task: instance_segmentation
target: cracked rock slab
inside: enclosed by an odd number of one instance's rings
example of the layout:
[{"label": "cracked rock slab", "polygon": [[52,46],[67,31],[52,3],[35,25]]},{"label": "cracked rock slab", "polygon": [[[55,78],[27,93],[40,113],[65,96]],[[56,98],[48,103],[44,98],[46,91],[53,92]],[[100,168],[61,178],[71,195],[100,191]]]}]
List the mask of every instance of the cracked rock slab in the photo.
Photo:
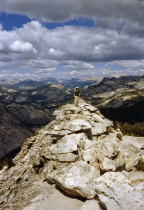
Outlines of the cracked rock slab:
[{"label": "cracked rock slab", "polygon": [[85,162],[83,161],[79,161],[75,163],[72,163],[69,165],[65,167],[60,169],[61,170],[56,170],[50,174],[46,175],[49,177],[50,176],[58,186],[63,190],[70,195],[82,197],[89,199],[91,199],[95,197],[96,193],[94,189],[94,185],[95,181],[99,174],[95,167],[89,165]]},{"label": "cracked rock slab", "polygon": [[65,125],[65,129],[72,131],[70,132],[75,132],[88,130],[92,128],[92,127],[89,122],[83,119],[75,119],[77,120],[73,120],[69,122],[66,124]]},{"label": "cracked rock slab", "polygon": [[118,210],[126,210],[124,209],[131,210],[143,210],[144,204],[144,197],[140,191],[135,190],[135,188],[131,185],[131,181],[123,174],[120,172],[107,172],[96,180],[95,187],[95,189],[97,193],[101,203],[103,203],[107,210],[113,210],[111,209]]}]

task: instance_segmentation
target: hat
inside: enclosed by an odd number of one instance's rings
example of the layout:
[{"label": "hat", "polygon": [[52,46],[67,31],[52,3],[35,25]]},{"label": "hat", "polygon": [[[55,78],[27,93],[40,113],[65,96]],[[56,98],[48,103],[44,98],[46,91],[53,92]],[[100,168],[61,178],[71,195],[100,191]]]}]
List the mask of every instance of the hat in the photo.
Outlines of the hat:
[{"label": "hat", "polygon": [[76,87],[77,90],[79,87]]}]

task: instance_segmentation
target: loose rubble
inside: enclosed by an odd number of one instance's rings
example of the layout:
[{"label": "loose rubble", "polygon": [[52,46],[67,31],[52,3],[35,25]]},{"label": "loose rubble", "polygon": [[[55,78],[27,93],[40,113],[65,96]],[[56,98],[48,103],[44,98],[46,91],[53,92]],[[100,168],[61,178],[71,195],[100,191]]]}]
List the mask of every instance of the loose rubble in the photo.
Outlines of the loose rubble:
[{"label": "loose rubble", "polygon": [[[144,209],[144,190],[143,186],[144,176],[142,171],[138,171],[137,167],[139,160],[144,161],[143,146],[144,142],[144,138],[123,136],[120,130],[114,130],[112,121],[108,120],[101,114],[97,108],[81,100],[78,108],[72,104],[68,104],[55,111],[55,120],[39,131],[37,135],[27,139],[24,143],[19,154],[13,160],[14,165],[10,168],[4,167],[0,172],[0,182],[1,186],[0,193],[0,201],[2,209],[19,210],[33,210],[37,209],[44,210],[58,209],[65,210],[65,205],[63,201],[64,199],[71,210],[99,209],[116,210],[140,210]],[[77,203],[77,205],[71,205],[72,201]],[[54,198],[60,200],[55,202]]]}]

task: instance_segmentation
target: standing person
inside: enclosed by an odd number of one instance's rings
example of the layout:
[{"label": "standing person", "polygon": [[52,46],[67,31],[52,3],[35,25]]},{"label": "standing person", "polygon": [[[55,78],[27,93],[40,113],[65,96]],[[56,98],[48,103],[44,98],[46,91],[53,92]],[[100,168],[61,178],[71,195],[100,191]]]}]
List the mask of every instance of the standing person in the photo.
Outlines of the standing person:
[{"label": "standing person", "polygon": [[74,93],[75,106],[77,107],[79,102],[80,96],[80,91],[79,87],[76,87]]}]

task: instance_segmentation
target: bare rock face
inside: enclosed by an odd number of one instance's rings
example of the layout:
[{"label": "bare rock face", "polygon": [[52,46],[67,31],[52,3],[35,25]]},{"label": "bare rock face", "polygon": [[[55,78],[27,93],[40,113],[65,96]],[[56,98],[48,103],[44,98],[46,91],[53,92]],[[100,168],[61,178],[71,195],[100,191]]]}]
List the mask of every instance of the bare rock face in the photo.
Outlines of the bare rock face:
[{"label": "bare rock face", "polygon": [[[62,210],[66,210],[66,203],[70,210],[86,210],[98,209],[102,209],[126,210],[142,210],[144,206],[143,177],[143,172],[137,170],[137,166],[144,156],[143,151],[143,142],[144,138],[127,137],[123,136],[119,139],[117,134],[121,134],[121,131],[113,129],[113,123],[107,119],[94,107],[81,100],[78,109],[72,104],[64,105],[54,113],[56,119],[40,130],[36,136],[26,139],[19,154],[13,160],[14,167],[9,168],[5,167],[0,172],[1,187],[0,192],[0,201],[2,209],[21,210],[32,210],[37,209],[44,210],[49,209]],[[84,200],[77,199],[82,197]]]},{"label": "bare rock face", "polygon": [[50,175],[51,177],[49,178],[53,179],[56,184],[67,193],[74,196],[85,197],[83,198],[91,199],[95,197],[95,194],[96,196],[94,181],[95,183],[96,179],[100,174],[99,169],[98,171],[95,167],[91,166],[84,161],[77,161],[76,163],[72,163],[67,166],[58,169],[53,172],[51,175],[49,172],[47,176],[48,180]]},{"label": "bare rock face", "polygon": [[107,172],[96,180],[95,190],[96,188],[96,190],[100,200],[108,210],[115,209],[115,210],[128,209],[126,210],[137,209],[142,210],[144,206],[143,205],[143,197],[142,193],[134,189],[134,188],[131,183],[131,182],[126,176],[119,172]]}]

